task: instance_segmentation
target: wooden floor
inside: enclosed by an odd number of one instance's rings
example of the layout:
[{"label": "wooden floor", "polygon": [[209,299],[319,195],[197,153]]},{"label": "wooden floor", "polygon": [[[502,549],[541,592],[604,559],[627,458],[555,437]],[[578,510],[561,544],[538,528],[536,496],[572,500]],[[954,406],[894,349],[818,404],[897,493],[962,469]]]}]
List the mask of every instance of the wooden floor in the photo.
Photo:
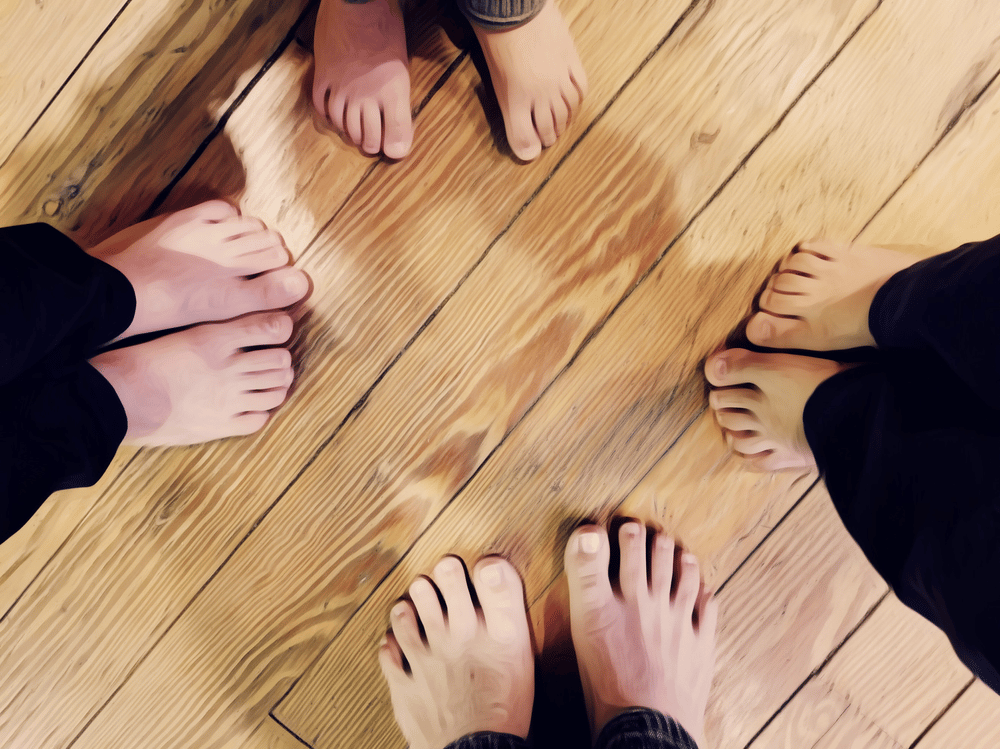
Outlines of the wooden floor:
[{"label": "wooden floor", "polygon": [[417,137],[413,154],[400,164],[371,160],[314,126],[309,101],[312,56],[294,38],[308,20],[308,0],[6,0],[0,7],[0,211],[3,224],[46,220],[86,245],[146,215],[222,194],[279,230],[315,285],[296,334],[297,385],[289,401],[259,436],[182,449],[122,449],[97,487],[58,494],[0,553],[0,747],[401,748],[374,654],[392,601],[444,552],[505,554],[523,574],[553,702],[562,695],[561,551],[567,532],[580,517],[624,513],[661,525],[701,556],[721,601],[718,667],[711,700],[707,747],[998,747],[1000,701],[960,664],[939,632],[898,603],[847,535],[815,473],[752,474],[730,459],[707,408],[700,364],[738,324],[774,263],[799,239],[818,236],[946,248],[1000,232],[1000,2],[985,0],[635,0],[627,4],[561,0],[591,79],[591,95],[567,134],[533,165],[515,164],[502,144],[502,125],[462,27],[414,19],[410,27]]}]

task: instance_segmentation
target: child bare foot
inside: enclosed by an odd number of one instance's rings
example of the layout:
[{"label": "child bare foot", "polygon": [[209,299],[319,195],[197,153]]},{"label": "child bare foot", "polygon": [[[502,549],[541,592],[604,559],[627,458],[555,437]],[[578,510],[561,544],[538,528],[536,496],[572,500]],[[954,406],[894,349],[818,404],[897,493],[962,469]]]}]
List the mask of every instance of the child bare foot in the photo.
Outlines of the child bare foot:
[{"label": "child bare foot", "polygon": [[826,360],[789,354],[756,353],[741,349],[729,349],[710,356],[705,365],[705,375],[713,389],[709,397],[709,403],[732,449],[759,469],[768,471],[815,466],[815,462],[805,436],[803,414],[806,403],[819,384],[849,366]]},{"label": "child bare foot", "polygon": [[704,718],[713,674],[717,603],[700,579],[698,563],[694,555],[683,553],[676,564],[674,542],[660,533],[653,540],[649,575],[646,568],[646,528],[638,522],[625,522],[620,528],[620,596],[613,591],[609,577],[610,546],[605,528],[593,525],[581,526],[570,536],[565,555],[565,567],[569,583],[571,630],[594,739],[611,719],[632,707],[655,709],[679,723],[698,743],[704,734]]},{"label": "child bare foot", "polygon": [[290,353],[277,345],[289,340],[293,327],[290,315],[269,311],[233,321],[201,325],[134,346],[103,352],[89,361],[113,386],[126,411],[128,426],[125,441],[140,445],[185,445],[256,432],[268,421],[269,413],[283,402],[293,378]]},{"label": "child bare foot", "polygon": [[412,122],[410,104],[410,85],[404,24],[399,0],[323,0],[318,12],[314,39],[315,65],[313,100],[315,108],[337,131],[345,135],[366,153],[373,155],[381,152],[393,159],[403,158],[409,151],[412,143]]},{"label": "child bare foot", "polygon": [[129,327],[119,338],[206,322],[231,319],[251,312],[279,309],[293,304],[306,296],[310,283],[303,272],[288,266],[289,256],[278,233],[267,229],[259,219],[241,216],[235,207],[223,201],[214,200],[171,214],[142,222],[120,232],[88,252],[122,272],[133,286],[137,301],[135,316]]},{"label": "child bare foot", "polygon": [[[427,578],[418,577],[408,590],[413,603],[400,601],[391,609],[391,628],[379,651],[379,661],[389,686],[395,717],[411,749],[439,749],[469,733],[489,731],[527,737],[530,721],[534,689],[533,653],[519,575],[510,564],[500,558],[485,558],[476,565],[472,578],[482,611],[475,609],[460,559],[446,556],[433,569],[433,585]],[[417,618],[424,628],[426,640],[421,639]],[[444,599],[445,609],[441,607],[437,590]]]},{"label": "child bare foot", "polygon": [[473,24],[487,63],[497,98],[503,115],[508,142],[515,155],[523,161],[531,161],[539,155],[543,147],[551,147],[565,130],[587,92],[587,79],[568,27],[553,0],[548,0],[540,12],[524,24],[510,29],[489,30]]},{"label": "child bare foot", "polygon": [[801,243],[782,262],[777,273],[771,277],[760,299],[760,311],[753,316],[747,325],[747,337],[751,342],[764,347],[824,351],[876,345],[868,326],[869,311],[876,292],[893,274],[919,261],[919,257],[883,248],[823,241]]}]

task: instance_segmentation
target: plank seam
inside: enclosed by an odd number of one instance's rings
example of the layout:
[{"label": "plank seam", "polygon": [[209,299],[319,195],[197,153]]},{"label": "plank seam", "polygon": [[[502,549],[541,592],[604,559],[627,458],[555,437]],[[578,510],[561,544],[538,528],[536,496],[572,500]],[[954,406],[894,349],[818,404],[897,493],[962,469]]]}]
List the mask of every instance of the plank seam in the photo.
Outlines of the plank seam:
[{"label": "plank seam", "polygon": [[955,696],[939,713],[908,747],[908,749],[912,749],[918,745],[932,729],[971,687],[972,687],[976,680],[974,675],[959,691]]}]

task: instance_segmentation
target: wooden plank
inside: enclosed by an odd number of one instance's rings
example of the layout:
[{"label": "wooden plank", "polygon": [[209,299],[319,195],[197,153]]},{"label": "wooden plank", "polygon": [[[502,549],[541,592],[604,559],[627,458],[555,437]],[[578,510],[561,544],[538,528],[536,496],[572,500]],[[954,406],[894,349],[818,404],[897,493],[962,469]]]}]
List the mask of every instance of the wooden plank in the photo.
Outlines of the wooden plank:
[{"label": "wooden plank", "polygon": [[233,745],[245,749],[302,749],[307,746],[271,717],[267,716],[263,719],[255,730],[245,740]]},{"label": "wooden plank", "polygon": [[781,709],[776,720],[766,726],[752,744],[773,749],[780,747],[789,749],[814,748],[851,708],[847,697],[833,691],[827,686],[815,680],[809,680],[788,704]]},{"label": "wooden plank", "polygon": [[128,4],[127,0],[98,0],[84,4],[70,0],[53,0],[49,2],[6,2],[0,5],[0,22],[4,31],[5,42],[0,48],[0,89],[3,93],[4,106],[0,110],[0,166],[80,63],[123,6]]},{"label": "wooden plank", "polygon": [[958,699],[915,745],[921,749],[942,749],[961,746],[965,749],[992,749],[1000,744],[1000,696],[977,679]]},{"label": "wooden plank", "polygon": [[308,0],[275,3],[268,0],[237,0],[225,3],[192,0],[180,8],[166,2],[157,10],[142,2],[128,3],[107,35],[101,40],[24,139],[18,143],[0,169],[0,220],[5,224],[44,221],[70,233],[85,246],[134,221],[175,175],[291,29]]},{"label": "wooden plank", "polygon": [[[266,465],[253,466],[253,455],[264,455],[262,447],[264,437],[260,441],[256,441],[252,447],[241,446],[238,455],[234,449],[227,454],[224,449],[219,449],[218,456],[210,461],[205,458],[207,452],[191,451],[189,460],[193,466],[198,461],[202,461],[197,470],[185,473],[183,482],[190,492],[178,496],[178,488],[179,478],[176,472],[169,474],[167,479],[159,486],[172,486],[172,492],[169,496],[170,516],[165,518],[156,530],[164,539],[158,543],[147,541],[143,544],[137,544],[137,539],[147,527],[140,522],[142,517],[157,517],[157,503],[152,500],[146,500],[149,504],[145,513],[138,512],[143,503],[130,497],[131,505],[119,506],[113,517],[102,518],[108,524],[99,524],[96,517],[93,523],[94,528],[101,528],[94,552],[96,558],[97,551],[101,551],[104,557],[115,556],[115,552],[109,550],[104,544],[113,544],[113,548],[120,549],[127,559],[133,556],[146,556],[145,545],[155,546],[157,553],[181,556],[184,550],[190,553],[182,555],[185,560],[185,569],[177,571],[169,583],[174,591],[193,584],[202,585],[205,579],[204,573],[199,575],[198,568],[189,561],[193,558],[202,559],[218,559],[223,555],[218,552],[206,552],[205,545],[214,544],[216,549],[221,547],[225,553],[233,546],[227,548],[224,544],[240,537],[239,530],[233,531],[234,518],[246,528],[245,518],[252,518],[247,505],[266,503],[272,495],[268,496],[267,485],[277,481],[281,471],[294,470],[294,466],[290,469],[279,459],[272,458],[273,462]],[[612,303],[632,282],[641,270],[641,266],[631,265],[631,258],[635,253],[627,247],[620,247],[619,236],[623,236],[628,229],[627,225],[618,233],[608,238],[602,238],[601,243],[598,247],[586,245],[579,251],[577,263],[583,263],[585,271],[587,263],[597,263],[596,270],[606,263],[601,257],[607,242],[613,243],[614,253],[624,253],[629,262],[624,273],[613,267],[608,268],[607,273],[612,276],[615,284],[619,290],[616,296],[613,287],[609,287],[608,278],[600,278],[595,272],[591,286],[581,288],[580,294],[592,296],[586,298],[586,316],[579,321],[571,321],[577,326],[575,334],[580,341],[587,331],[586,319],[595,320],[600,311],[592,306],[598,301],[593,296],[591,290],[595,288],[601,289],[600,297],[606,300],[604,304]],[[352,198],[352,202],[359,201],[357,205],[365,207],[364,220],[370,226],[378,227],[380,232],[387,235],[395,242],[400,242],[393,232],[386,231],[399,219],[393,218],[393,210],[381,206],[392,206],[399,212],[399,205],[388,198],[397,195],[404,197],[398,187],[390,185],[395,192],[391,193],[388,188],[364,187],[356,198]],[[449,190],[460,190],[465,199],[471,200],[470,194],[488,203],[490,210],[497,201],[492,185],[482,185],[481,180],[473,179],[472,184],[477,188],[472,192],[464,188],[463,180],[467,179],[466,175],[477,177],[482,170],[482,163],[468,166],[468,143],[460,144],[462,159],[454,163],[463,167],[460,171],[453,168],[444,170],[450,177]],[[74,662],[79,662],[81,646],[86,649],[86,661],[97,660],[104,665],[108,680],[113,677],[118,664],[127,664],[130,658],[134,658],[130,651],[130,647],[123,647],[120,639],[124,636],[122,632],[116,632],[117,640],[113,653],[107,642],[97,642],[89,639],[85,646],[79,642],[74,643]],[[684,122],[676,123],[673,131],[662,123],[651,123],[647,121],[635,122],[630,109],[619,109],[620,115],[631,129],[640,128],[636,134],[649,144],[658,144],[662,148],[673,149],[678,141],[675,135],[676,129],[689,133],[688,124]],[[275,668],[262,675],[250,676],[255,685],[253,692],[263,701],[272,697],[275,689],[279,689],[301,666],[294,654],[282,649],[280,657],[284,659],[281,668]],[[289,442],[301,439],[303,432],[307,434],[306,425],[310,430],[316,428],[317,415],[324,419],[328,412],[314,401],[310,403],[307,411],[301,414],[300,421],[301,429],[292,429],[287,425],[295,423],[294,408],[287,410],[282,417],[287,429],[283,436],[282,454],[301,453],[305,451],[289,449]],[[131,600],[148,598],[142,593],[150,583],[140,579],[133,578],[126,584],[114,583],[114,592],[102,600],[109,601],[110,607],[104,609],[104,613],[99,614],[95,613],[95,618],[110,615],[120,618],[123,614],[121,605],[131,605]],[[744,87],[737,87],[738,100],[744,102],[749,108],[747,115],[755,118],[760,117],[760,103],[763,98],[771,102],[773,107],[770,111],[776,115],[784,105],[794,99],[795,92],[782,88],[776,91],[770,89],[765,97],[761,91],[750,92]],[[721,150],[712,151],[713,159],[721,160],[720,153],[728,152],[731,156],[725,166],[731,169],[739,160],[741,152],[737,146],[741,145],[745,148],[755,140],[752,128],[748,127],[733,128],[725,138],[718,138],[715,142]],[[383,539],[387,553],[377,553],[374,559],[374,568],[370,570],[372,558],[366,555],[360,562],[360,566],[351,563],[357,571],[353,577],[349,572],[346,578],[349,585],[354,586],[354,580],[358,579],[362,586],[371,584],[372,577],[379,568],[390,563],[394,556],[398,558],[398,553],[392,545],[392,537]],[[226,715],[218,720],[205,715],[191,720],[191,725],[200,726],[204,732],[216,732],[220,735],[230,735],[230,730],[235,730],[226,711],[233,708],[224,708],[220,702],[205,703],[205,708],[213,712],[213,717],[221,711]],[[783,57],[780,63],[793,71],[798,70],[801,65],[812,66],[814,70],[818,70],[827,58],[815,48],[809,47],[800,50],[806,59]],[[306,544],[319,543],[321,552],[320,557],[315,557],[312,550],[304,557],[298,557],[297,552],[282,553],[282,559],[291,564],[291,560],[298,558],[305,565],[310,566],[324,554],[329,552],[331,537],[320,539],[307,534],[303,536],[298,530],[297,533]],[[383,264],[374,266],[371,272],[378,270],[380,279],[387,271],[384,260],[377,256],[377,252],[386,245],[368,239],[363,246],[352,248],[359,255],[359,259],[372,264],[380,262]],[[320,578],[315,577],[310,573],[305,575],[303,570],[297,570],[293,575],[306,588],[281,584],[286,593],[307,589],[319,594],[326,583],[318,584],[329,579],[321,567],[318,571]],[[657,235],[655,225],[651,226],[649,222],[650,215],[655,215],[655,208],[653,214],[645,214],[640,217],[642,231],[637,235],[645,238],[646,244],[642,251],[649,253],[650,260],[659,251],[663,238]],[[347,501],[343,511],[338,510],[336,517],[331,516],[328,504],[324,501],[322,507],[317,507],[328,521],[334,521],[338,527],[338,533],[350,534],[352,526],[351,515],[346,511]],[[705,93],[706,101],[690,100],[688,106],[694,107],[703,106],[708,101],[714,108],[732,110],[734,106],[733,99],[717,98],[721,94],[716,90],[708,88]],[[607,162],[608,147],[619,142],[621,128],[613,125],[604,129],[598,152],[602,162]],[[348,604],[330,600],[328,596],[323,596],[330,601],[328,608],[331,614],[321,616],[319,620],[324,622],[320,631],[329,631],[331,621],[335,622],[338,617],[343,617],[348,608]],[[701,191],[702,201],[719,183],[725,173],[707,169],[698,176],[698,180],[706,186]],[[651,196],[645,194],[656,184],[651,182],[634,186],[633,193],[639,193],[639,199],[635,201],[637,206],[649,206],[651,200],[656,204],[664,197],[655,193]],[[532,362],[531,366],[547,368],[550,373],[558,372],[559,367],[558,360],[545,359],[536,362],[535,350],[521,351],[521,360]],[[105,740],[102,735],[107,725],[99,715],[80,741],[94,740],[100,743]],[[815,18],[807,13],[796,14],[792,11],[790,17],[785,19],[786,23],[792,24],[795,28],[807,27],[813,30],[815,26]],[[450,216],[456,221],[455,226],[466,226],[461,215],[455,216],[454,203],[447,203],[437,208],[440,212],[434,220],[440,225],[445,216]],[[845,39],[853,26],[845,25],[839,32],[830,34],[820,40],[825,44],[829,44],[826,54],[837,47],[838,40]],[[171,633],[171,644],[162,643],[157,651],[169,656],[176,666],[178,653],[198,651],[200,647],[194,647],[192,651],[185,647],[175,650],[173,646],[174,637]],[[731,64],[742,70],[746,64],[757,66],[757,61],[753,59],[748,60],[745,48],[739,47],[733,50]],[[322,389],[316,389],[314,396],[337,398],[339,394],[327,378]],[[523,409],[530,403],[530,399],[519,399],[512,397],[511,403],[501,404],[502,408],[507,409],[513,407],[513,414],[515,418],[519,409]],[[328,263],[332,270],[344,275],[344,257],[332,258],[323,257],[322,261]],[[225,675],[207,668],[202,675],[211,682],[223,677],[228,682],[232,676],[224,665]],[[146,647],[147,640],[141,640],[151,635],[136,631],[133,623],[133,633],[129,636],[132,643],[138,642],[137,650]],[[733,27],[731,14],[722,26],[726,33],[734,33],[744,36],[743,23]],[[408,167],[415,170],[420,163],[421,156],[419,149],[398,170],[403,173]],[[151,623],[150,629],[161,626],[163,620],[158,617],[163,614],[163,609],[157,608],[151,615],[142,619]],[[148,496],[153,493],[149,487],[155,487],[161,479],[157,479],[154,470],[143,474],[144,479],[148,482],[148,487],[143,490]],[[571,279],[580,271],[576,266],[563,264],[554,268]],[[677,66],[666,80],[667,84],[686,79],[686,71]],[[854,15],[834,15],[827,20],[831,23],[848,23],[849,19],[863,15],[859,12]],[[342,236],[359,231],[356,225],[361,219],[354,219],[355,225],[346,222],[344,228],[336,227]],[[363,587],[359,589],[345,589],[344,599],[355,600],[365,592]],[[414,359],[416,368],[427,366],[436,358],[432,355],[429,360],[425,352],[418,358]],[[425,140],[424,160],[428,158],[427,153],[433,154],[432,148],[441,149],[440,140],[436,142]],[[216,487],[215,476],[224,474],[231,476],[231,483],[225,487]],[[446,419],[450,426],[454,424],[460,430],[466,427],[461,421],[457,422],[446,412],[435,417]],[[439,484],[436,480],[425,482],[419,490],[436,491],[435,486],[444,486],[447,490],[447,483]],[[148,745],[157,739],[151,735],[147,718],[143,731],[143,741]],[[535,381],[528,382],[527,386],[539,393],[546,381],[543,377]],[[183,633],[177,626],[171,632],[177,632],[176,642],[183,643],[190,633],[187,629]],[[490,303],[490,295],[483,295],[477,288],[472,294],[488,307]],[[773,37],[767,37],[764,41],[770,43],[772,39],[781,39],[781,28],[770,27]],[[335,287],[332,303],[341,302],[343,298],[352,299],[357,298],[349,294],[341,296],[336,293],[339,289]],[[164,598],[164,582],[161,577],[157,582],[158,602]],[[481,223],[470,222],[467,228],[476,233],[484,231]],[[121,497],[128,497],[136,487],[130,487],[123,481]],[[190,609],[184,617],[184,622],[194,622],[199,615]],[[370,470],[379,466],[364,465],[362,469],[365,483],[371,475]],[[406,535],[412,534],[414,528],[419,526],[419,521],[413,522],[407,521]],[[572,347],[565,350],[555,349],[555,356],[566,357],[572,353]],[[500,419],[492,418],[497,427],[502,427],[511,416],[505,415]],[[395,252],[397,248],[390,246],[381,257],[398,262],[388,251]],[[296,528],[301,528],[303,521],[315,528],[321,527],[300,517],[295,523]],[[70,694],[74,692],[73,684],[62,682],[60,688]],[[542,339],[537,342],[538,347],[548,355],[548,346],[546,340]],[[416,290],[408,288],[407,299],[413,299],[415,290],[417,297],[421,296],[419,286]],[[688,192],[684,197],[697,205],[697,193]],[[679,150],[678,156],[684,156],[689,163],[691,158],[685,146]],[[706,40],[698,34],[692,34],[688,37],[704,45]],[[89,695],[100,693],[91,680],[88,684]],[[519,172],[516,166],[511,165],[507,173],[514,177],[524,171]],[[119,692],[116,702],[120,698],[123,702],[131,698],[131,694]],[[650,162],[647,167],[648,172],[654,172],[653,167],[662,167],[660,162]],[[574,210],[590,214],[593,221],[593,213],[582,206],[574,206]],[[445,258],[436,254],[433,265],[436,269]],[[426,205],[421,205],[420,209],[425,213],[436,204],[432,201]],[[492,376],[502,379],[507,374],[502,370],[492,372]],[[138,686],[140,682],[150,683],[141,677],[136,683],[139,693],[145,692],[145,687]],[[766,127],[766,118],[763,118],[756,133],[762,133]],[[494,431],[488,439],[496,441],[503,433]],[[534,253],[543,250],[538,240],[534,239]],[[617,186],[610,184],[610,179],[606,190],[612,190],[612,195],[619,190]],[[456,112],[451,110],[444,119],[450,121],[454,119]],[[86,537],[90,543],[94,543],[94,536],[81,535],[81,544]],[[647,79],[655,81],[659,85],[663,85],[663,79],[655,76]],[[411,235],[423,239],[424,235],[419,228]],[[369,307],[380,308],[369,296],[367,302]],[[480,359],[494,357],[496,353],[484,352]],[[232,621],[233,610],[229,610],[225,616],[227,622]],[[422,213],[419,217],[421,222],[427,220],[427,226],[431,226],[431,222]],[[518,312],[534,317],[535,313],[529,309]],[[373,326],[373,334],[380,336],[386,335]],[[392,440],[391,434],[387,437],[378,434],[378,440]],[[517,184],[514,178],[504,181],[505,185]],[[633,195],[620,196],[620,200],[633,200]],[[323,345],[318,345],[317,360],[323,352]],[[521,276],[513,279],[514,285],[521,285]],[[204,535],[198,535],[194,528],[204,528]],[[208,630],[203,626],[208,622],[203,622],[198,629],[202,633]],[[723,93],[727,96],[733,96],[733,92],[727,88]],[[116,722],[114,731],[117,736],[121,727]],[[508,162],[503,161],[499,169],[507,169]],[[109,658],[116,664],[115,668],[108,667]],[[247,480],[252,471],[254,475],[252,484]],[[454,477],[441,477],[444,482],[451,481]],[[216,524],[224,522],[231,524],[229,528]],[[667,378],[672,373],[668,370],[661,373]],[[457,392],[458,402],[461,406],[462,394]],[[308,500],[315,506],[316,502],[315,495]],[[208,515],[202,513],[209,513],[217,520],[209,521]],[[358,344],[370,345],[370,341],[362,340]],[[474,413],[477,404],[473,403],[470,413]],[[591,32],[592,38],[597,38],[597,30]],[[581,243],[565,242],[568,247]],[[209,620],[214,621],[214,613],[209,613]],[[263,613],[265,607],[256,609],[257,613]],[[102,572],[102,584],[108,579]],[[38,716],[32,716],[32,720],[41,722]],[[531,335],[530,329],[520,340]],[[399,418],[398,414],[389,421],[395,422]],[[660,221],[668,221],[670,216],[664,216]],[[229,656],[223,656],[219,663],[223,663]],[[612,163],[614,167],[628,166],[626,165]],[[690,184],[693,190],[696,183],[693,179]],[[436,384],[442,380],[436,378],[431,381]],[[331,367],[322,371],[338,371]],[[486,406],[492,410],[493,405],[487,402]],[[521,271],[530,272],[530,268],[525,267]],[[164,563],[169,563],[169,559],[159,559]],[[171,730],[175,721],[171,720],[171,727],[165,730]],[[389,404],[390,410],[395,408],[395,404]],[[420,417],[413,417],[419,425]],[[417,436],[417,445],[423,437]],[[187,688],[193,688],[193,684],[189,682]],[[413,257],[420,257],[420,253],[416,252]],[[251,579],[240,574],[243,580]],[[448,246],[448,253],[452,252],[453,248]],[[399,538],[405,541],[405,536],[401,534]],[[246,647],[244,642],[236,647]],[[371,349],[367,348],[367,352],[370,358]],[[517,373],[516,366],[510,372]],[[590,6],[586,7],[587,12],[597,12],[589,10]],[[587,166],[585,171],[591,171],[591,167]],[[504,266],[508,265],[508,261],[502,261]],[[311,647],[315,648],[317,643],[311,643]],[[426,174],[421,181],[426,183]],[[645,14],[641,14],[638,18],[645,18]],[[447,162],[444,166],[455,166]],[[298,448],[301,443],[291,445]],[[507,176],[501,173],[497,178]],[[331,364],[331,360],[327,358],[326,363]],[[416,518],[418,514],[414,513],[411,517]],[[675,112],[667,112],[668,117]],[[431,445],[430,451],[437,449]],[[191,531],[182,535],[181,531]],[[179,595],[175,591],[169,595]],[[144,694],[151,695],[156,690]],[[453,84],[449,81],[447,89]],[[580,184],[578,177],[575,184]],[[487,388],[483,393],[490,393]],[[205,659],[200,659],[204,666]],[[430,185],[437,184],[431,180]],[[245,600],[241,607],[247,605]],[[729,138],[730,133],[735,141]],[[450,149],[457,148],[453,144]],[[370,206],[378,206],[374,210]],[[490,315],[486,317],[492,322]],[[251,629],[247,625],[246,632]],[[143,710],[149,718],[150,714]],[[450,150],[446,153],[456,153]],[[531,232],[525,232],[529,237]],[[438,400],[436,396],[431,401]],[[185,581],[184,575],[189,576]],[[376,258],[371,257],[374,252]],[[470,466],[462,470],[469,470]],[[449,95],[442,92],[445,97]],[[520,374],[515,375],[520,379]],[[398,440],[393,441],[398,445]],[[422,202],[427,203],[426,198]],[[461,357],[456,358],[461,361]]]}]

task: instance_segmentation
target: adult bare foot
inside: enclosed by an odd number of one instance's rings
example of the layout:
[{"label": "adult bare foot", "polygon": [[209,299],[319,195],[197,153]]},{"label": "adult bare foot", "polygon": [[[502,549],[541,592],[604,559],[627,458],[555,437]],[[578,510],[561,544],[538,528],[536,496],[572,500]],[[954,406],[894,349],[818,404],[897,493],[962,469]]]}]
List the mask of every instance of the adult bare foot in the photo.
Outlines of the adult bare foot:
[{"label": "adult bare foot", "polygon": [[313,98],[315,108],[332,126],[368,154],[384,153],[388,158],[401,159],[409,152],[412,142],[412,122],[410,104],[410,84],[404,23],[399,0],[323,0],[318,12],[314,37],[315,67]]},{"label": "adult bare foot", "polygon": [[876,292],[895,273],[917,262],[920,257],[883,248],[821,240],[801,243],[781,262],[778,272],[771,277],[760,299],[760,311],[753,316],[747,325],[747,337],[752,343],[767,347],[824,351],[876,345],[868,326],[869,311]]},{"label": "adult bare foot", "polygon": [[120,232],[88,252],[122,272],[132,284],[137,300],[136,312],[131,324],[119,338],[206,322],[231,319],[251,312],[278,309],[294,304],[305,296],[309,288],[308,277],[302,272],[288,266],[289,256],[278,233],[267,229],[259,219],[241,216],[235,207],[221,200],[214,200],[171,214],[142,222]]},{"label": "adult bare foot", "polygon": [[714,388],[709,396],[709,402],[731,448],[759,469],[767,471],[815,466],[815,462],[805,436],[803,414],[806,403],[819,384],[849,366],[827,360],[790,354],[756,353],[741,349],[729,349],[710,356],[705,365],[705,376]]},{"label": "adult bare foot", "polygon": [[704,733],[704,718],[713,674],[717,602],[700,580],[698,562],[694,556],[684,552],[675,566],[674,541],[659,533],[653,540],[650,572],[646,572],[646,527],[633,521],[620,526],[620,596],[613,591],[609,578],[610,549],[606,529],[591,524],[577,529],[570,537],[565,554],[565,567],[569,583],[571,630],[594,739],[611,719],[632,707],[652,708],[674,719],[699,743]]},{"label": "adult bare foot", "polygon": [[551,147],[565,130],[588,90],[587,78],[568,27],[554,0],[548,0],[540,12],[524,24],[510,29],[490,30],[473,24],[484,54],[504,120],[508,142],[515,155],[523,161],[531,161],[539,155],[543,147]]},{"label": "adult bare foot", "polygon": [[256,432],[268,421],[269,413],[283,402],[293,378],[290,355],[287,349],[275,347],[289,339],[293,329],[292,318],[285,313],[267,312],[228,322],[200,325],[134,346],[103,352],[89,361],[113,386],[125,409],[128,421],[126,441],[140,445],[185,445]]},{"label": "adult bare foot", "polygon": [[[475,609],[461,561],[455,557],[444,557],[433,569],[433,583],[419,576],[408,589],[412,602],[400,601],[391,609],[391,628],[379,651],[379,661],[389,686],[395,716],[411,749],[439,749],[469,733],[489,731],[528,737],[534,689],[533,655],[520,578],[510,563],[498,558],[484,558],[474,568],[473,581],[482,612]],[[427,640],[422,640],[418,627],[418,616]],[[442,595],[446,608],[442,610],[437,591]]]}]

